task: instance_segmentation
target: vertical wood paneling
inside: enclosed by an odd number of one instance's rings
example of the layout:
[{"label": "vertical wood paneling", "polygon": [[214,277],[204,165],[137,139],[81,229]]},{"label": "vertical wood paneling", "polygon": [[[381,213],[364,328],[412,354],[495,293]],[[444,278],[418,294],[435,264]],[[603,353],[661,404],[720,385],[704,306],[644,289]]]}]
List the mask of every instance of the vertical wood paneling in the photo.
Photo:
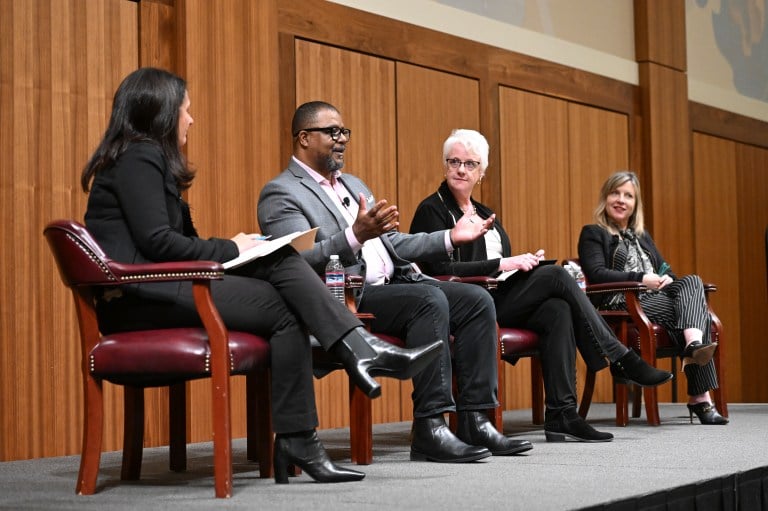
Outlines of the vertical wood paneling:
[{"label": "vertical wood paneling", "polygon": [[[4,0],[0,4],[0,30],[4,36],[0,51],[0,219],[0,238],[9,241],[0,252],[0,266],[6,269],[0,278],[0,403],[0,460],[68,454],[79,451],[82,408],[78,333],[70,292],[62,285],[49,250],[42,237],[42,227],[50,220],[63,217],[82,219],[86,197],[79,188],[79,173],[105,129],[114,91],[123,75],[137,66],[136,4],[120,0],[97,2],[77,0],[15,2]],[[108,427],[105,448],[114,449],[117,444]]]},{"label": "vertical wood paneling", "polygon": [[[765,199],[765,193],[768,188],[768,149],[737,143],[736,161],[738,185],[738,239],[739,255],[738,268],[739,298],[741,325],[740,332],[742,362],[740,374],[732,374],[728,376],[737,381],[741,377],[741,396],[744,402],[765,402],[768,398],[768,381],[765,377],[766,350],[765,345],[765,323],[768,316],[768,299],[766,287],[766,274],[765,231],[768,226],[768,206]],[[735,279],[734,272],[728,272],[728,278]]]},{"label": "vertical wood paneling", "polygon": [[[391,203],[397,202],[397,183],[394,177],[397,163],[395,89],[395,65],[391,61],[297,39],[295,46],[295,107],[307,101],[320,100],[333,104],[340,112],[345,126],[353,130],[345,155],[345,170],[365,180],[377,199],[386,199]],[[348,408],[338,396],[347,396],[348,387],[345,374],[337,372],[317,382],[317,398],[321,427],[340,427],[348,424]],[[409,391],[410,383],[389,379],[382,379],[383,397],[373,401],[374,422],[402,421],[401,394]],[[283,168],[289,155],[284,155]],[[282,121],[290,125],[290,118]]]},{"label": "vertical wood paneling", "polygon": [[[572,256],[578,256],[577,243],[581,228],[586,224],[593,223],[592,213],[597,204],[600,187],[607,177],[615,171],[629,168],[629,132],[628,119],[626,115],[584,105],[568,103],[568,158],[570,199],[570,214],[562,212],[570,222],[569,235],[564,253],[556,255],[561,259]],[[594,398],[595,402],[607,402],[613,399],[613,383],[609,371],[600,371],[597,376]],[[580,397],[586,374],[586,367],[581,358],[577,356],[577,387]]]},{"label": "vertical wood paneling", "polygon": [[[499,93],[500,99],[500,167],[503,211],[498,215],[510,237],[513,254],[535,251],[540,248],[546,249],[548,257],[561,258],[566,257],[571,224],[566,213],[570,207],[568,164],[568,141],[567,102],[502,86]],[[505,375],[505,408],[530,407],[530,383],[529,364],[520,362],[514,367],[507,367]]]},{"label": "vertical wood paneling", "polygon": [[[408,232],[416,207],[427,196],[435,192],[444,177],[442,154],[443,143],[454,128],[479,129],[479,96],[477,80],[467,78],[404,63],[397,63],[397,179],[398,189],[397,202],[400,213],[401,230]],[[477,187],[473,195],[475,199],[482,200],[481,189]]]},{"label": "vertical wood paneling", "polygon": [[685,17],[685,0],[634,0],[636,61],[641,62],[653,62],[685,72],[687,68]]},{"label": "vertical wood paneling", "polygon": [[643,153],[646,166],[642,175],[644,202],[648,212],[649,228],[657,244],[663,251],[666,258],[678,269],[678,273],[691,273],[694,269],[693,179],[692,179],[687,96],[687,82],[685,74],[654,64],[640,64],[640,78],[643,91],[643,124],[646,135]]},{"label": "vertical wood paneling", "polygon": [[[187,0],[181,3],[182,45],[186,51],[185,60],[178,65],[184,69],[191,100],[190,110],[195,121],[189,132],[187,150],[189,160],[198,170],[194,184],[188,194],[196,226],[202,236],[232,237],[239,232],[257,232],[256,207],[259,190],[266,181],[276,174],[284,157],[279,154],[277,88],[277,41],[276,10],[274,2],[262,2]],[[191,384],[190,401],[195,404],[191,412],[190,437],[192,441],[210,439],[210,381],[206,380]],[[244,378],[234,378],[231,400],[234,436],[245,436]]]},{"label": "vertical wood paneling", "polygon": [[[716,284],[719,289],[711,297],[713,307],[724,325],[724,342],[720,347],[725,355],[727,380],[726,385],[728,401],[740,401],[741,349],[742,340],[739,316],[741,308],[739,279],[734,277],[741,274],[739,241],[738,187],[736,153],[737,143],[720,138],[694,133],[693,138],[693,153],[695,212],[695,238],[696,272],[704,281]],[[706,207],[714,204],[718,207]]]}]

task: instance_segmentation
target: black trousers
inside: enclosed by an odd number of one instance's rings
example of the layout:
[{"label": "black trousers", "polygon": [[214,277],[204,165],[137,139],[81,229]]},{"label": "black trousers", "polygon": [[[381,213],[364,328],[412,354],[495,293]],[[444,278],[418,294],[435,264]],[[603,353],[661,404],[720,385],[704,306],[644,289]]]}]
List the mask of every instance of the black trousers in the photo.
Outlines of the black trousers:
[{"label": "black trousers", "polygon": [[[310,430],[318,426],[313,383],[311,349],[306,329],[312,333],[326,349],[354,328],[363,325],[346,307],[332,297],[319,277],[293,249],[287,247],[235,270],[236,274],[228,274],[220,281],[213,281],[211,287],[213,299],[228,329],[250,332],[268,338],[270,343],[272,377],[271,386],[273,428],[276,433],[287,433]],[[106,332],[182,326],[199,326],[201,323],[194,306],[191,283],[184,283],[175,302],[130,295],[99,305],[99,327]]]},{"label": "black trousers", "polygon": [[621,344],[582,290],[564,268],[556,264],[536,268],[529,272],[518,272],[500,286],[493,294],[497,312],[497,320],[501,326],[526,328],[536,332],[540,339],[541,362],[545,389],[545,401],[548,414],[576,405],[575,362],[576,348],[580,352],[589,369],[597,371],[607,366],[606,358],[612,363],[627,353],[627,348]]},{"label": "black trousers", "polygon": [[[496,361],[498,346],[494,307],[490,296],[481,286],[432,280],[418,282],[396,283],[366,287],[359,305],[359,311],[372,313],[376,316],[371,325],[371,330],[404,338],[408,347],[413,348],[441,340],[445,341],[442,354],[437,360],[413,378],[414,389],[412,397],[415,418],[425,417],[448,411],[483,410],[497,407],[498,379]],[[459,396],[455,404],[452,394],[451,336],[453,340],[453,352]]]}]

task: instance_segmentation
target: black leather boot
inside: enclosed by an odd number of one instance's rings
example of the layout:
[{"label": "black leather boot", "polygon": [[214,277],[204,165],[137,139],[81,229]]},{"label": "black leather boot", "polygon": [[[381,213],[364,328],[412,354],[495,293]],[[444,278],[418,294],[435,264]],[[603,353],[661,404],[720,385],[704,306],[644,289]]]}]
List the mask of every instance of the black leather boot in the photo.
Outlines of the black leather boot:
[{"label": "black leather boot", "polygon": [[634,384],[643,387],[650,387],[659,385],[673,379],[672,373],[658,369],[649,365],[633,350],[630,349],[622,358],[611,364],[610,369],[612,375],[616,383],[629,384]]},{"label": "black leather boot", "polygon": [[372,377],[377,376],[385,376],[401,379],[409,379],[424,369],[438,357],[443,346],[443,341],[439,340],[421,348],[404,349],[382,340],[370,333],[364,327],[357,327],[337,342],[333,344],[330,351],[340,360],[355,384],[371,398],[381,396],[381,387]]},{"label": "black leather boot", "polygon": [[484,412],[478,411],[463,411],[458,413],[458,429],[456,435],[462,441],[470,445],[487,447],[493,455],[509,455],[518,454],[529,450],[533,448],[532,444],[527,440],[515,439],[510,438],[503,435],[496,430]]},{"label": "black leather boot", "polygon": [[316,481],[322,483],[332,483],[354,481],[359,481],[365,477],[364,473],[340,467],[336,465],[331,461],[317,435],[315,429],[304,432],[288,435],[276,435],[274,446],[274,462],[275,482],[279,484],[288,484],[288,465],[294,465],[302,469]]},{"label": "black leather boot", "polygon": [[545,435],[548,442],[564,442],[568,438],[578,441],[585,442],[606,442],[611,441],[615,437],[610,433],[600,432],[596,430],[590,425],[579,415],[575,407],[553,412],[547,410],[545,424]]},{"label": "black leather boot", "polygon": [[434,417],[418,418],[414,420],[412,432],[413,437],[411,448],[410,459],[414,461],[429,461],[445,463],[459,463],[475,461],[491,456],[491,452],[485,447],[469,445],[457,438],[446,425],[444,418],[441,414]]}]

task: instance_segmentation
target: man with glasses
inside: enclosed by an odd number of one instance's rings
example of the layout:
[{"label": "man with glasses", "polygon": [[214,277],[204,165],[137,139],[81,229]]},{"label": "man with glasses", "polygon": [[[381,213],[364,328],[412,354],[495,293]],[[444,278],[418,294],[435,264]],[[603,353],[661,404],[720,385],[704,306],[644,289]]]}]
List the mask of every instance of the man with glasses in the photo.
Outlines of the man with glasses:
[{"label": "man with glasses", "polygon": [[[300,105],[292,119],[293,155],[286,169],[262,189],[258,206],[258,216],[261,230],[276,237],[319,226],[314,248],[301,253],[318,273],[322,272],[331,255],[338,255],[347,273],[363,275],[366,283],[358,298],[358,311],[373,314],[372,331],[406,338],[407,347],[412,348],[453,337],[453,356],[459,391],[455,404],[452,395],[451,347],[445,341],[442,356],[413,378],[414,424],[410,459],[440,462],[469,462],[495,455],[519,454],[532,448],[531,442],[504,437],[490,423],[484,411],[497,407],[497,337],[494,306],[489,294],[479,286],[434,280],[415,269],[412,260],[448,260],[455,246],[475,240],[484,234],[493,220],[472,222],[469,216],[460,219],[453,229],[413,235],[398,232],[398,211],[385,200],[374,201],[372,193],[360,179],[341,171],[351,131],[345,127],[340,112],[328,103],[316,101]],[[443,413],[458,410],[459,426],[456,436],[446,426]]]}]

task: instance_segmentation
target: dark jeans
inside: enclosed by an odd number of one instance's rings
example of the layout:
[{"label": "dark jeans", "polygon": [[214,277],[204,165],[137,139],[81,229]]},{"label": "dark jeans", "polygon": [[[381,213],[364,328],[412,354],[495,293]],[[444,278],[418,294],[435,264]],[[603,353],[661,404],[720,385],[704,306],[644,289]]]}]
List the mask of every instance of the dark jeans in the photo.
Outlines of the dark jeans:
[{"label": "dark jeans", "polygon": [[[358,310],[375,314],[371,330],[404,338],[409,348],[421,346],[440,340],[445,340],[442,356],[413,378],[414,388],[413,396],[414,417],[418,418],[456,410],[485,410],[498,406],[496,357],[498,344],[493,303],[489,294],[479,286],[430,280],[414,283],[395,283],[366,287]],[[453,336],[453,359],[455,364],[458,388],[457,404],[452,397],[452,369],[450,340]]]}]

